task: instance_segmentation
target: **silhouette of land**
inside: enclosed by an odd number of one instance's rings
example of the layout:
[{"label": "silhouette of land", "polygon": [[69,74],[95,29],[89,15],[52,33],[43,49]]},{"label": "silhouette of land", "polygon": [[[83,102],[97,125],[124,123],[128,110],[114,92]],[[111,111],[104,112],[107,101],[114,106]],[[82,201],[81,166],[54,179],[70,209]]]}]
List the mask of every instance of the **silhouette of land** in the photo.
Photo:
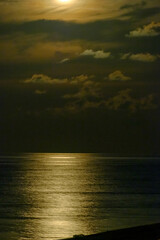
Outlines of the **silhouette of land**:
[{"label": "silhouette of land", "polygon": [[124,229],[109,231],[101,233],[90,235],[76,235],[71,238],[65,239],[68,240],[76,240],[74,239],[81,240],[160,240],[160,223],[155,224],[148,225],[133,227]]}]

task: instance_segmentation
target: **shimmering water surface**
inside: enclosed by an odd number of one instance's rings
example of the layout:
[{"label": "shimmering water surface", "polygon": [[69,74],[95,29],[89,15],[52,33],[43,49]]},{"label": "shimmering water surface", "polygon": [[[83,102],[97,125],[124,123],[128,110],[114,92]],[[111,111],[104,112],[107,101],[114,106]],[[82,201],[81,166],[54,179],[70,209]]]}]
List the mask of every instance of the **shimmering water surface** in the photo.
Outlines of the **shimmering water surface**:
[{"label": "shimmering water surface", "polygon": [[90,234],[117,228],[160,222],[160,158],[117,158],[111,158],[101,154],[25,154],[17,156],[0,156],[0,240],[38,240],[43,239],[47,240],[65,238],[70,237],[76,234]]}]

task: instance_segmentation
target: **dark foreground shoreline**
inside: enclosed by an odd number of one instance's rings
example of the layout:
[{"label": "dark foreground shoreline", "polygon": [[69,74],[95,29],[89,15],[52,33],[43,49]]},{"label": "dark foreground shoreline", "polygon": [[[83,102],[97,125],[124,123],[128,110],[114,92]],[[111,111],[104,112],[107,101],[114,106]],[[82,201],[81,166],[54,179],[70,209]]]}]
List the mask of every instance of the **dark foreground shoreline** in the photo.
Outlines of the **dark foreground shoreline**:
[{"label": "dark foreground shoreline", "polygon": [[66,240],[107,240],[160,240],[160,223],[155,223],[157,224],[153,224],[147,225],[134,227],[117,230],[109,231],[101,233],[91,235],[87,235],[83,236],[84,235],[78,235],[71,238],[67,238]]}]

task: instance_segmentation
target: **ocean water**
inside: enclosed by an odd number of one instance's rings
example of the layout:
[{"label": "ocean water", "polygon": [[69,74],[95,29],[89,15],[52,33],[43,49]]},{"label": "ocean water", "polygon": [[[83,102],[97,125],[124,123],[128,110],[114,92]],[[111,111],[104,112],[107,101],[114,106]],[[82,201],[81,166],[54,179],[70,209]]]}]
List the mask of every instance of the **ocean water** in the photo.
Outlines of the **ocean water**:
[{"label": "ocean water", "polygon": [[23,154],[16,156],[0,156],[0,239],[3,240],[49,240],[53,240],[70,237],[76,234],[91,234],[114,229],[152,223],[160,222],[160,158],[151,158],[134,157],[130,158],[124,157],[108,157],[103,154],[44,154],[37,153],[33,154]]}]

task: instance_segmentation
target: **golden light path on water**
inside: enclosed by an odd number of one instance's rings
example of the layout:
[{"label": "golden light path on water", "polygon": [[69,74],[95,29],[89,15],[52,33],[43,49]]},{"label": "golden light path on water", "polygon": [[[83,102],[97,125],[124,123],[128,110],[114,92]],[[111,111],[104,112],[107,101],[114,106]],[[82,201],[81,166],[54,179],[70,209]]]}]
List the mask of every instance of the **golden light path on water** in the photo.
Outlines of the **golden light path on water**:
[{"label": "golden light path on water", "polygon": [[[25,189],[26,193],[25,194],[28,198],[28,202],[31,202],[32,208],[26,213],[28,230],[32,233],[31,236],[33,240],[40,238],[45,236],[47,240],[52,239],[56,239],[70,237],[75,234],[79,234],[83,232],[88,233],[92,233],[93,231],[92,226],[89,226],[87,220],[85,222],[84,216],[90,215],[86,206],[85,195],[79,194],[90,190],[87,184],[88,180],[88,177],[84,170],[84,166],[86,163],[85,158],[85,154],[29,154],[28,157],[31,165],[26,174],[25,179],[27,188]],[[37,169],[36,174],[32,172],[33,167]],[[83,171],[83,178],[81,175]]]},{"label": "golden light path on water", "polygon": [[53,156],[55,157],[50,157],[48,158],[57,159],[73,159],[74,158],[75,160],[75,157],[63,157]]}]

